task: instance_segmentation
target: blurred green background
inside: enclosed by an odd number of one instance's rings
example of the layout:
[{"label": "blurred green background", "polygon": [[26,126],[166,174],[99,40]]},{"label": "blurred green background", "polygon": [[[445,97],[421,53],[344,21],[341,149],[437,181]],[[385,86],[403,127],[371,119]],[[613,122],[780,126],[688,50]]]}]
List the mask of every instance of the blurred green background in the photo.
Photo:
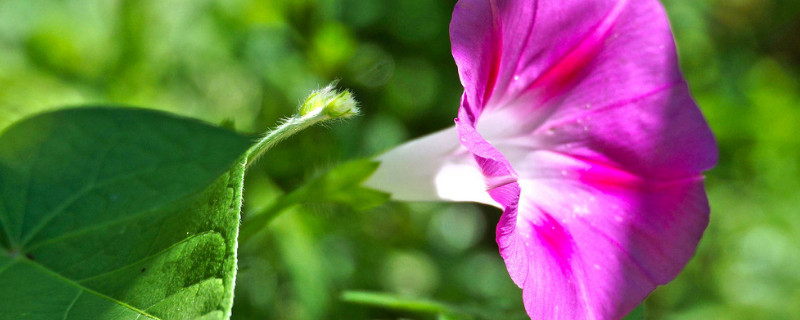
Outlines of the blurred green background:
[{"label": "blurred green background", "polygon": [[[448,25],[454,1],[432,0],[115,0],[0,0],[0,130],[24,116],[49,109],[88,104],[119,104],[161,109],[217,123],[232,121],[239,132],[261,132],[292,112],[308,92],[340,78],[340,86],[352,89],[362,104],[364,116],[301,133],[274,149],[247,174],[245,215],[260,212],[280,196],[343,161],[374,155],[404,141],[452,125],[461,89],[449,49]],[[664,0],[675,32],[684,73],[720,144],[720,162],[707,178],[712,211],[711,224],[694,259],[676,281],[657,290],[646,302],[647,319],[800,319],[800,134],[800,0]],[[473,204],[386,204],[364,212],[342,205],[322,203],[284,211],[261,236],[240,246],[240,265],[234,319],[355,319],[432,318],[423,314],[345,303],[339,298],[344,289],[372,290],[444,302],[495,319],[525,318],[520,292],[509,279],[494,242],[494,227],[500,212]]]}]

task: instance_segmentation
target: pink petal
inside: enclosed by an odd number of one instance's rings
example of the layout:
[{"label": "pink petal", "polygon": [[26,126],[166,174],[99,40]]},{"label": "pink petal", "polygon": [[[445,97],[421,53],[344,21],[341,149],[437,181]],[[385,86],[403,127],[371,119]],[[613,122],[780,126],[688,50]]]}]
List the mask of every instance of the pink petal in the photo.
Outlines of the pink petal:
[{"label": "pink petal", "polygon": [[709,210],[700,173],[716,164],[716,145],[680,74],[669,25],[662,8],[656,0],[619,1],[539,0],[460,0],[456,7],[451,25],[453,52],[465,90],[457,126],[461,143],[473,154],[485,177],[489,194],[505,209],[497,228],[497,241],[513,281],[523,288],[526,308],[532,319],[618,319],[636,306],[657,285],[670,281],[690,259],[706,225]]},{"label": "pink petal", "polygon": [[456,126],[463,145],[472,153],[485,176],[488,193],[505,209],[497,227],[497,242],[512,279],[522,288],[527,313],[534,319],[615,319],[623,317],[637,305],[657,286],[673,279],[691,257],[708,221],[709,210],[701,176],[697,175],[671,180],[645,178],[606,163],[545,149],[528,151],[521,163],[519,177],[503,154],[486,141],[473,127],[457,119]]},{"label": "pink petal", "polygon": [[639,177],[621,169],[542,149],[529,155],[527,160],[538,162],[539,168],[534,179],[521,178],[519,183],[523,194],[519,202],[519,210],[516,221],[502,220],[497,230],[514,230],[507,234],[498,234],[498,242],[514,281],[521,286],[527,311],[535,319],[618,319],[628,313],[658,285],[666,283],[676,276],[690,258],[708,222],[708,205],[700,176],[677,180],[651,180]]},{"label": "pink petal", "polygon": [[508,160],[502,154],[480,135],[470,123],[460,120],[469,116],[465,114],[464,107],[459,113],[459,117],[455,121],[460,142],[473,156],[477,164],[485,179],[486,190],[492,198],[504,208],[515,205],[519,198],[520,191],[517,182],[518,175],[511,166]]},{"label": "pink petal", "polygon": [[528,135],[527,139],[535,140],[548,149],[624,168],[631,173],[652,179],[679,179],[694,176],[713,167],[717,160],[717,148],[712,134],[691,96],[685,83],[680,82],[659,88],[640,96],[605,105],[568,116],[564,116],[565,112],[553,116]]},{"label": "pink petal", "polygon": [[[453,54],[462,82],[476,115],[487,106],[503,105],[530,90],[533,83],[561,63],[560,71],[553,71],[548,82],[557,83],[555,75],[560,73],[563,77],[572,74],[591,59],[595,47],[599,46],[615,24],[621,9],[627,1],[605,0],[592,1],[574,0],[549,0],[545,1],[523,0],[460,0],[456,5],[450,27]],[[643,0],[630,2],[636,7],[660,7],[656,1]],[[566,60],[570,52],[581,53]],[[576,50],[584,42],[584,48]]]}]

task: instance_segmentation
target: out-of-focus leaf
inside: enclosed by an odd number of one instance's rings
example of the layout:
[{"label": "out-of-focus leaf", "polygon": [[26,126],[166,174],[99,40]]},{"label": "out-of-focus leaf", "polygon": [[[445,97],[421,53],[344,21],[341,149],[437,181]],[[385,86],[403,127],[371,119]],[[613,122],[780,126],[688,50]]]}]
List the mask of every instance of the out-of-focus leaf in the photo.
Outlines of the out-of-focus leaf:
[{"label": "out-of-focus leaf", "polygon": [[441,313],[437,315],[437,320],[469,320],[474,318],[472,317],[467,315],[461,314]]},{"label": "out-of-focus leaf", "polygon": [[389,194],[377,191],[372,189],[361,187],[360,184],[370,176],[379,167],[379,162],[367,159],[363,159],[345,163],[320,176],[294,192],[290,196],[302,197],[305,202],[314,203],[321,203],[330,202],[348,205],[358,210],[365,210],[382,204],[389,200]]},{"label": "out-of-focus leaf", "polygon": [[452,307],[442,303],[424,299],[413,298],[384,293],[361,291],[346,291],[341,295],[341,299],[346,302],[390,309],[404,311],[433,314],[447,315],[451,318],[444,319],[454,319],[453,316],[460,315],[461,312]]},{"label": "out-of-focus leaf", "polygon": [[287,308],[287,318],[296,319],[325,319],[326,314],[329,310],[331,300],[335,299],[330,292],[331,281],[328,269],[338,266],[325,264],[323,257],[325,253],[320,247],[319,239],[315,235],[308,223],[308,217],[310,213],[299,207],[295,207],[274,220],[268,229],[270,237],[274,239],[275,250],[279,255],[283,264],[287,266],[287,270],[291,279],[291,294],[282,298],[289,303],[297,303],[307,307],[300,309]]},{"label": "out-of-focus leaf", "polygon": [[644,315],[645,305],[641,304],[637,307],[622,320],[643,320],[645,319]]},{"label": "out-of-focus leaf", "polygon": [[280,198],[268,208],[255,216],[244,224],[242,230],[243,239],[247,239],[260,230],[279,213],[294,205],[301,204],[314,204],[335,203],[349,206],[357,210],[366,210],[382,204],[389,200],[389,194],[360,186],[377,168],[379,163],[369,159],[362,159],[344,163],[311,180],[301,187],[295,190],[286,196]]},{"label": "out-of-focus leaf", "polygon": [[0,137],[0,236],[3,240],[0,252],[0,319],[227,319],[230,313],[236,267],[236,243],[244,165],[244,154],[251,145],[251,139],[203,123],[158,112],[138,109],[92,107],[59,111],[38,115],[12,125]]}]

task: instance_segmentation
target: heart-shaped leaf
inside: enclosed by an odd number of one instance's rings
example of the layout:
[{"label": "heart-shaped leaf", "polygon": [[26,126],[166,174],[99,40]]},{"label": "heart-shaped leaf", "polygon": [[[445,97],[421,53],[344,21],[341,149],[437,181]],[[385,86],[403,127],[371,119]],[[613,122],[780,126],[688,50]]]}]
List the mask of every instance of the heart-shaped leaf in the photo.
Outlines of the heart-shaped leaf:
[{"label": "heart-shaped leaf", "polygon": [[38,115],[12,125],[0,137],[0,263],[0,319],[227,319],[230,313],[236,267],[236,249],[245,154],[253,142],[247,137],[192,120],[148,110],[119,108],[78,108]]}]

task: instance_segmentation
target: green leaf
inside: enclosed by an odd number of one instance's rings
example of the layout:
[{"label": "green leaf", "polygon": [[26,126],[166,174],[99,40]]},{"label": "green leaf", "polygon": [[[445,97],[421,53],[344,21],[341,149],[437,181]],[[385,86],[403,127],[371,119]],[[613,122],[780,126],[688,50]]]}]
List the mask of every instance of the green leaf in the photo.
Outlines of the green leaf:
[{"label": "green leaf", "polygon": [[638,306],[622,320],[641,320],[645,319],[644,313],[645,309],[645,304],[643,303]]},{"label": "green leaf", "polygon": [[473,317],[465,314],[455,314],[445,313],[441,313],[437,315],[437,320],[469,320],[474,319]]},{"label": "green leaf", "polygon": [[435,314],[442,313],[446,313],[452,311],[450,307],[441,303],[423,299],[406,297],[385,293],[361,291],[344,291],[341,297],[343,301],[353,303],[381,307],[389,309],[411,311],[423,313],[431,313]]},{"label": "green leaf", "polygon": [[436,314],[439,319],[471,319],[472,317],[461,310],[446,304],[425,299],[405,297],[392,294],[375,292],[361,291],[346,291],[342,293],[341,299],[346,302],[359,304],[378,307],[395,310],[431,314]]},{"label": "green leaf", "polygon": [[249,138],[196,121],[149,110],[120,108],[78,108],[37,115],[12,125],[0,137],[0,245],[0,318],[11,319],[227,319],[230,312],[236,268],[236,250],[245,152],[253,144]]},{"label": "green leaf", "polygon": [[361,183],[371,176],[381,163],[368,159],[362,159],[344,163],[310,181],[305,185],[289,194],[289,198],[301,198],[304,203],[323,203],[328,202],[348,205],[357,210],[365,210],[382,204],[389,200],[390,195],[373,189],[362,187]]},{"label": "green leaf", "polygon": [[270,206],[247,220],[242,229],[242,237],[244,242],[259,231],[264,229],[274,217],[288,208],[298,204],[316,204],[335,203],[349,206],[357,210],[366,210],[387,202],[390,198],[389,194],[361,186],[362,182],[369,178],[379,166],[379,162],[368,159],[362,159],[343,163],[327,172],[312,179],[301,187],[278,199]]}]

